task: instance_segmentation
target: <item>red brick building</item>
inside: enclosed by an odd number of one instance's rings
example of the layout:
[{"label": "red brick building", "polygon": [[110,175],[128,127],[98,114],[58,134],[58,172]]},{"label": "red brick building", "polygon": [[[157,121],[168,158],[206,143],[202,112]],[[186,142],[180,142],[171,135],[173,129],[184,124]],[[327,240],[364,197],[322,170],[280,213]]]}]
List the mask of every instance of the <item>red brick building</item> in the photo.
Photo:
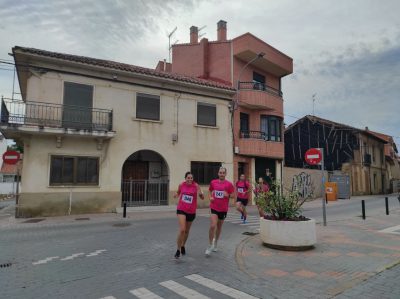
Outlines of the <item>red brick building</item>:
[{"label": "red brick building", "polygon": [[270,174],[274,178],[281,179],[282,169],[282,161],[284,157],[283,132],[283,102],[281,78],[293,73],[293,62],[291,58],[250,33],[246,33],[232,39],[227,39],[227,22],[220,20],[217,25],[217,41],[211,41],[205,38],[199,40],[198,28],[193,25],[190,29],[190,43],[172,45],[172,64],[160,61],[157,66],[157,70],[183,74],[230,84],[237,89],[235,100],[232,104],[233,141],[235,181],[239,173],[243,172],[253,179]]}]

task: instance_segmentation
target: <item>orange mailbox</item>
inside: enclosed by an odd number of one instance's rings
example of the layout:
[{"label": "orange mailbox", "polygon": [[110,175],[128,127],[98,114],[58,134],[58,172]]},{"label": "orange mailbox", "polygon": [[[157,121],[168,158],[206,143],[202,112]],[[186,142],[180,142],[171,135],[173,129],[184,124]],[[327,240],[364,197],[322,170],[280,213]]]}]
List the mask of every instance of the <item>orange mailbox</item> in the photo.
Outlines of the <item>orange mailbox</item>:
[{"label": "orange mailbox", "polygon": [[328,201],[336,201],[338,197],[337,183],[335,182],[326,182],[325,185],[325,189],[326,197]]}]

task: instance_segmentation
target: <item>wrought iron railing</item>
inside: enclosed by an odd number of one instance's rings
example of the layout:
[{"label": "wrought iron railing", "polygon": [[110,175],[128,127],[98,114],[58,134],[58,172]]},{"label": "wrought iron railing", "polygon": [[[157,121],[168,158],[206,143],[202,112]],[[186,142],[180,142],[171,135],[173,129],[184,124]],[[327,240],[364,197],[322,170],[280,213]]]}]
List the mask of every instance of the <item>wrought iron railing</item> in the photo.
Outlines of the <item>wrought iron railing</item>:
[{"label": "wrought iron railing", "polygon": [[269,86],[264,83],[254,82],[239,82],[239,89],[244,90],[255,90],[264,91],[268,93],[282,97],[282,91],[279,90]]},{"label": "wrought iron railing", "polygon": [[22,125],[30,125],[42,127],[68,128],[70,129],[85,130],[112,131],[113,112],[112,110],[55,104],[36,102],[26,102],[3,99],[1,107],[1,123],[5,124]]},{"label": "wrought iron railing", "polygon": [[168,205],[168,196],[169,180],[122,180],[122,204],[127,202],[127,206],[145,206],[164,205]]},{"label": "wrought iron railing", "polygon": [[239,136],[240,134],[240,138],[251,139],[260,139],[266,141],[273,141],[280,142],[281,138],[278,136],[272,136],[268,135],[268,133],[261,131],[250,131],[252,130],[247,131],[241,130]]}]

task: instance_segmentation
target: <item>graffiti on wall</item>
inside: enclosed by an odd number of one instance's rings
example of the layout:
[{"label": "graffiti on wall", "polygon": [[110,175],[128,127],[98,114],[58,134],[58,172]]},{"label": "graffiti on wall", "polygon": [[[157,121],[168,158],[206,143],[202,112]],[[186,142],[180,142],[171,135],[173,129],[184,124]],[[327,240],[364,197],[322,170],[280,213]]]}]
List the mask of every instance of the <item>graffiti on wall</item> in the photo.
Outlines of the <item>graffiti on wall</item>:
[{"label": "graffiti on wall", "polygon": [[313,195],[314,187],[313,189],[312,179],[311,175],[304,172],[302,172],[297,175],[293,176],[292,185],[292,192],[298,192],[302,198],[311,198]]}]

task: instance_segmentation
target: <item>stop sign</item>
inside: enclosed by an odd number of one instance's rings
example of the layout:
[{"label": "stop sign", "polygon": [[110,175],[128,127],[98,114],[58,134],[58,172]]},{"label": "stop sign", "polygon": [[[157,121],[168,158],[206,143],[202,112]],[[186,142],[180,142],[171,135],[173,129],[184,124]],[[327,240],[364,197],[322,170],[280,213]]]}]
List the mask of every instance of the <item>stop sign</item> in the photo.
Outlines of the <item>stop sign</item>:
[{"label": "stop sign", "polygon": [[321,162],[322,158],[322,154],[320,150],[317,148],[311,148],[305,152],[305,159],[308,164],[311,165],[317,165]]},{"label": "stop sign", "polygon": [[6,151],[3,155],[3,162],[7,164],[15,164],[19,161],[20,157],[20,153],[19,152],[10,150],[11,151]]}]

